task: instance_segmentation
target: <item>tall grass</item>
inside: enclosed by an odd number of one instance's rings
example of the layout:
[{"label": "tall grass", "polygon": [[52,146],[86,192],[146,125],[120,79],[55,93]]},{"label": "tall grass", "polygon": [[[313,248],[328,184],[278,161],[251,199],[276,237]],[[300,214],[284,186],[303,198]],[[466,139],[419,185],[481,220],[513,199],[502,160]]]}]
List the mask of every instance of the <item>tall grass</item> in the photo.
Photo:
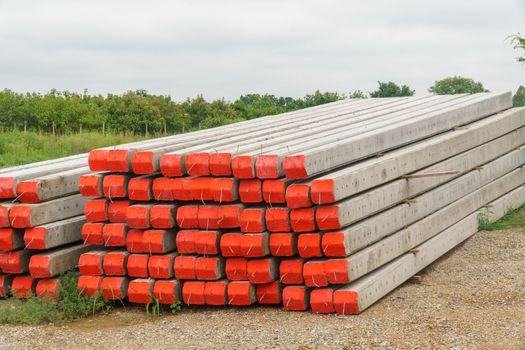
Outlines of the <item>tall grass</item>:
[{"label": "tall grass", "polygon": [[88,152],[92,149],[102,147],[137,141],[145,139],[145,136],[127,135],[104,134],[91,132],[87,133],[55,136],[47,134],[39,134],[32,132],[6,132],[0,134],[0,168],[5,167],[18,165]]},{"label": "tall grass", "polygon": [[514,209],[509,210],[503,217],[496,221],[491,221],[486,218],[487,217],[483,215],[479,216],[480,230],[490,231],[494,231],[514,229],[525,229],[525,203],[519,207]]},{"label": "tall grass", "polygon": [[32,296],[27,299],[11,299],[0,303],[0,324],[37,324],[45,322],[62,322],[86,317],[102,311],[109,311],[111,308],[111,304],[98,296],[93,298],[78,294],[77,290],[78,272],[68,272],[60,277],[60,300],[56,301]]}]

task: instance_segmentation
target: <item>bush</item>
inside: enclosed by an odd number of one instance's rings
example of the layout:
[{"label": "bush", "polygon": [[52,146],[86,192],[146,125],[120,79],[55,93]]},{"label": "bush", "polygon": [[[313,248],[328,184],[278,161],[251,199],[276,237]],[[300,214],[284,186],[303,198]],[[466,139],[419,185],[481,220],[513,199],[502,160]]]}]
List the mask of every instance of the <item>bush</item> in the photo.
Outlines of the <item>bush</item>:
[{"label": "bush", "polygon": [[410,89],[409,86],[405,85],[400,86],[393,82],[383,83],[385,82],[378,82],[379,85],[378,89],[370,93],[370,97],[377,97],[381,98],[390,97],[395,97],[410,96],[414,95],[415,91]]},{"label": "bush", "polygon": [[436,83],[427,90],[430,92],[439,95],[448,95],[468,93],[471,94],[485,92],[489,92],[484,87],[481,82],[476,82],[471,79],[458,76],[450,77],[434,82]]},{"label": "bush", "polygon": [[525,88],[524,86],[520,86],[513,97],[513,107],[521,107],[525,106]]}]

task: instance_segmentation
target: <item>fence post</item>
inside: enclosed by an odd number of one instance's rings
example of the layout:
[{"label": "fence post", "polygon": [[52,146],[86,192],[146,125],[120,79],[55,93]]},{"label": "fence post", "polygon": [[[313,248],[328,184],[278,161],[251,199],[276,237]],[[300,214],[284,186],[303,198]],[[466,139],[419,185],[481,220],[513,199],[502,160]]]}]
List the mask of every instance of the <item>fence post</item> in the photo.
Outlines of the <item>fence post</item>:
[{"label": "fence post", "polygon": [[185,133],[185,125],[183,121],[182,124],[182,133]]},{"label": "fence post", "polygon": [[167,136],[167,127],[165,119],[164,122],[164,136]]},{"label": "fence post", "polygon": [[148,137],[148,123],[146,120],[145,125],[145,136]]},{"label": "fence post", "polygon": [[82,132],[82,124],[80,124],[79,127],[79,133],[81,136]]},{"label": "fence post", "polygon": [[27,134],[27,122],[25,119],[24,124],[24,134]]},{"label": "fence post", "polygon": [[104,137],[105,134],[105,121],[103,121],[102,126],[102,133]]},{"label": "fence post", "polygon": [[52,125],[52,135],[55,136],[55,124],[53,120]]}]

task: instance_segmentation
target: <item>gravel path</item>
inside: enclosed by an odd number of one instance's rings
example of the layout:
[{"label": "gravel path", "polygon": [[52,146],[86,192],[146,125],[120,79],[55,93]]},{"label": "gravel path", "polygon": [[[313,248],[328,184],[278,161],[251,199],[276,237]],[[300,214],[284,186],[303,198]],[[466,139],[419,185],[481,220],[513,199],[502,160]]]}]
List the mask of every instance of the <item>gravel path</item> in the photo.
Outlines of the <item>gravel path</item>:
[{"label": "gravel path", "polygon": [[497,231],[481,232],[422,272],[420,283],[408,282],[361,315],[347,317],[306,313],[286,312],[277,308],[256,307],[241,309],[187,309],[175,315],[166,315],[154,320],[148,319],[143,308],[134,308],[63,325],[23,326],[0,326],[0,349],[201,349],[207,347],[214,349],[254,348],[275,349],[287,348],[298,349],[367,349],[371,348],[424,349],[525,349],[525,232]]}]

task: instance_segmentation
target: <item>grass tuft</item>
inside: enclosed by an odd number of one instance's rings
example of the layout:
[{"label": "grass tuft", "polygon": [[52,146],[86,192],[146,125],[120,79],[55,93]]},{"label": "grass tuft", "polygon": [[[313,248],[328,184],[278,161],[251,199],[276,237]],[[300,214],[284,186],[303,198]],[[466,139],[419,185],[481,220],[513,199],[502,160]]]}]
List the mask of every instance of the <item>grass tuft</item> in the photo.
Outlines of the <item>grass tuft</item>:
[{"label": "grass tuft", "polygon": [[68,272],[60,277],[60,300],[56,301],[47,299],[44,300],[38,297],[34,296],[27,299],[17,299],[7,300],[0,304],[0,324],[36,324],[49,322],[54,323],[58,323],[90,316],[98,312],[111,310],[111,304],[98,296],[91,298],[84,295],[80,295],[77,291],[78,272]]},{"label": "grass tuft", "polygon": [[478,216],[479,224],[479,229],[486,231],[506,230],[513,229],[525,229],[525,203],[519,207],[514,209],[509,210],[503,217],[496,221],[490,222],[488,213],[483,212]]}]

